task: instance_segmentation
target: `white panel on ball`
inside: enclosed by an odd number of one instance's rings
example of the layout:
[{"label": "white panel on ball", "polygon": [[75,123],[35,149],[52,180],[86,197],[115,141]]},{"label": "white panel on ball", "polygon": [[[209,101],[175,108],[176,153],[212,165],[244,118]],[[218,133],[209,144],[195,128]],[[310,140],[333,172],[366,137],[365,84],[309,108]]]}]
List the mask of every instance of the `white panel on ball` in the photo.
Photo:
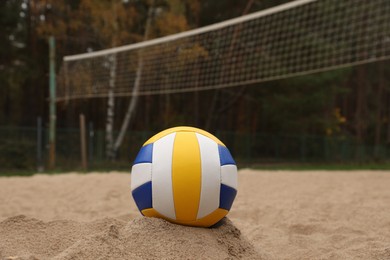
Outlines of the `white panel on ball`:
[{"label": "white panel on ball", "polygon": [[225,165],[221,167],[221,174],[222,184],[224,184],[233,188],[237,190],[238,182],[237,170],[237,166],[235,165]]},{"label": "white panel on ball", "polygon": [[201,218],[211,213],[219,207],[220,188],[221,180],[221,170],[218,147],[217,143],[211,139],[200,134],[196,133],[199,145],[201,158],[201,193],[198,213],[196,218]]},{"label": "white panel on ball", "polygon": [[132,177],[131,178],[131,189],[133,190],[142,185],[152,180],[152,164],[150,163],[138,163],[140,164],[135,164],[132,168],[131,173]]},{"label": "white panel on ball", "polygon": [[158,140],[153,144],[152,167],[152,192],[153,208],[162,214],[172,219],[176,219],[175,209],[174,205],[172,183],[172,159],[174,140],[177,133],[172,133]]}]

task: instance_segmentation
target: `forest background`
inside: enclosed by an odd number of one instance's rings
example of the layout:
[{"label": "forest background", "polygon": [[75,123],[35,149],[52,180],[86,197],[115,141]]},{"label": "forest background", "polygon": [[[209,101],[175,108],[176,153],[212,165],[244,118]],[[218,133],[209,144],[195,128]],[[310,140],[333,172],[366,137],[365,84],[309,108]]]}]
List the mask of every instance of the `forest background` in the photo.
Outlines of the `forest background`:
[{"label": "forest background", "polygon": [[[390,137],[390,71],[389,60],[333,71],[223,90],[210,90],[197,93],[177,94],[140,97],[134,118],[131,122],[128,133],[135,140],[172,126],[185,125],[200,127],[224,137],[238,156],[245,154],[253,160],[263,159],[270,160],[276,156],[281,160],[292,158],[299,160],[310,158],[310,151],[322,154],[312,158],[316,160],[330,159],[336,161],[352,160],[357,161],[387,161],[389,157]],[[48,124],[48,76],[48,36],[54,36],[56,40],[56,63],[59,70],[63,56],[97,50],[144,41],[149,7],[155,5],[148,40],[204,26],[288,2],[284,0],[250,0],[246,1],[230,0],[219,1],[205,0],[121,0],[113,1],[91,0],[1,0],[0,5],[0,128],[3,138],[0,145],[1,161],[4,166],[18,156],[28,161],[35,160],[33,153],[24,156],[23,151],[27,146],[9,148],[14,141],[8,137],[18,129],[36,126],[38,117],[43,118],[45,130]],[[96,133],[105,130],[106,122],[107,101],[104,97],[57,103],[57,126],[60,134],[62,129],[79,129],[79,113],[84,114]],[[127,109],[129,98],[116,98],[114,129],[119,129]],[[348,150],[348,156],[340,155],[332,157],[333,151],[324,149],[333,143],[328,140],[339,140],[333,149],[338,152],[343,147]],[[66,150],[70,143],[64,136],[61,145],[59,136],[58,153],[73,154],[72,149]],[[130,158],[126,152],[130,149],[126,144],[117,158]],[[30,163],[10,163],[10,167],[31,167]],[[104,157],[104,147],[90,156]],[[247,147],[234,149],[234,145],[245,143]],[[133,139],[129,137],[123,141],[129,143]]]}]

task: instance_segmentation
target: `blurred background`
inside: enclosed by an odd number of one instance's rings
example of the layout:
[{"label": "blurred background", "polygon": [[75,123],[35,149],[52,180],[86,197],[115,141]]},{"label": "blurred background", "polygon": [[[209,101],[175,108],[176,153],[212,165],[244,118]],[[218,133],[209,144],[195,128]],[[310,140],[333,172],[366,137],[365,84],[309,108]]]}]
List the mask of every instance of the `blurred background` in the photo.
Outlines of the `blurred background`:
[{"label": "blurred background", "polygon": [[[364,62],[326,71],[291,77],[283,77],[224,88],[192,92],[139,96],[134,112],[118,149],[113,152],[108,151],[107,129],[111,129],[111,138],[115,139],[119,134],[131,97],[118,95],[113,106],[111,128],[107,128],[107,115],[110,99],[106,97],[81,98],[56,102],[55,162],[50,162],[49,99],[49,36],[55,37],[55,72],[57,76],[57,86],[63,85],[63,56],[91,52],[171,35],[253,13],[290,2],[281,0],[226,0],[222,1],[202,0],[117,0],[113,1],[93,0],[1,0],[0,6],[0,168],[2,172],[86,170],[86,165],[82,165],[82,139],[86,138],[84,151],[89,169],[97,170],[120,169],[130,170],[131,164],[141,145],[150,137],[165,128],[182,125],[198,127],[213,133],[226,144],[241,167],[272,167],[316,165],[349,165],[387,168],[390,164],[390,65],[387,52],[373,62]],[[325,46],[324,41],[313,33],[309,35],[316,46]],[[85,137],[80,137],[80,114],[85,116]],[[296,12],[286,13],[286,21],[294,20]],[[260,26],[277,30],[272,21]],[[384,27],[376,30],[389,32],[389,24],[382,22]],[[389,17],[387,1],[381,1],[386,5],[384,18]],[[374,43],[389,46],[390,38],[390,33],[386,42]],[[290,36],[277,34],[280,39]],[[231,37],[238,43],[241,38]],[[310,23],[310,17],[303,17]]]}]

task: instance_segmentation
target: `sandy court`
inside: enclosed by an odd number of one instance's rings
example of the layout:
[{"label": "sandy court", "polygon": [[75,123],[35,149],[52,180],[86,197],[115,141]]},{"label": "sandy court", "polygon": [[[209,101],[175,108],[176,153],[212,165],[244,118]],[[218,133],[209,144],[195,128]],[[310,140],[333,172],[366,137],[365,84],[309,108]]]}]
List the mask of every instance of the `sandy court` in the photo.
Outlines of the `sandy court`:
[{"label": "sandy court", "polygon": [[0,177],[0,259],[84,259],[151,258],[180,259],[185,258],[232,259],[236,258],[257,259],[390,259],[390,173],[383,171],[257,171],[244,169],[239,171],[239,188],[238,195],[227,220],[219,227],[213,229],[193,228],[174,225],[161,220],[141,218],[130,195],[130,173],[96,173],[82,174],[72,173],[56,175],[36,175],[32,177]]}]

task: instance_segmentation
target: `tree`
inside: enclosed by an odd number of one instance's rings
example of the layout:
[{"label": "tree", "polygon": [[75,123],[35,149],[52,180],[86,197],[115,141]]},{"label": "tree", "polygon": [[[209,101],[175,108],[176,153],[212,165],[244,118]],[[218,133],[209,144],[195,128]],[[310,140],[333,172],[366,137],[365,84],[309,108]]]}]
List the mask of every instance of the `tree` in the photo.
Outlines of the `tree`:
[{"label": "tree", "polygon": [[[112,148],[112,152],[110,153],[111,159],[113,159],[122,143],[130,122],[135,111],[138,100],[138,95],[141,82],[142,73],[143,69],[143,63],[144,63],[142,54],[142,50],[138,52],[138,63],[132,94],[127,111],[125,116],[118,136]],[[150,33],[153,16],[155,9],[155,5],[154,0],[152,0],[149,7],[148,14],[145,27],[144,38],[143,40],[146,41],[148,38]]]},{"label": "tree", "polygon": [[1,109],[0,118],[0,124],[2,122],[6,124],[20,124],[22,121],[24,107],[22,107],[23,95],[23,86],[30,74],[28,60],[26,56],[26,35],[25,10],[22,9],[22,5],[23,1],[19,0],[7,0],[0,2],[0,87],[0,105]]},{"label": "tree", "polygon": [[[152,22],[157,9],[162,13],[155,23],[155,34],[162,36],[179,32],[188,29],[187,21],[183,13],[186,5],[176,0],[168,0],[165,4],[167,10],[163,11],[164,8],[155,6],[156,5],[155,0],[151,0],[149,4],[147,17],[145,26],[145,30],[143,40],[147,41],[152,33]],[[143,50],[138,51],[138,63],[137,68],[131,99],[118,136],[113,147],[113,151],[110,154],[113,158],[121,145],[126,132],[135,112],[138,100],[138,94],[141,84],[142,73],[144,65],[143,54]],[[169,105],[169,98],[166,103]],[[164,3],[159,3],[163,6],[164,6]],[[194,8],[194,4],[193,2],[192,8]]]}]

